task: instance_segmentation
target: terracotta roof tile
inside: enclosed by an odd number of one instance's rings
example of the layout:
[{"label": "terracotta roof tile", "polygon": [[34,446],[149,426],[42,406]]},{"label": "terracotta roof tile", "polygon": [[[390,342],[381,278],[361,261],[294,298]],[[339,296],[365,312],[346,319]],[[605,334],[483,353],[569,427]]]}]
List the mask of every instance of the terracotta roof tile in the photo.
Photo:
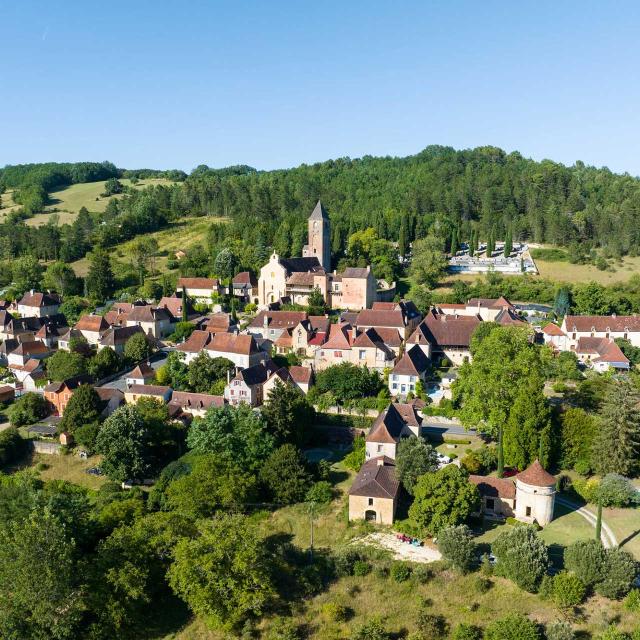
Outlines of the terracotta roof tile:
[{"label": "terracotta roof tile", "polygon": [[556,478],[545,470],[537,459],[528,467],[528,468],[515,476],[516,479],[526,484],[543,487],[551,486],[555,486],[556,482]]}]

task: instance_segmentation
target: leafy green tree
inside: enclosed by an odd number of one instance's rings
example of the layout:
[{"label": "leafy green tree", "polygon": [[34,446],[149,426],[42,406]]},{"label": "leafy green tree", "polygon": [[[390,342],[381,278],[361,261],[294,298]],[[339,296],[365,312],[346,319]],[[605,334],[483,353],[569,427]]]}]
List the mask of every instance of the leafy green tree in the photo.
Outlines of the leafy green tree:
[{"label": "leafy green tree", "polygon": [[117,409],[114,413],[105,420],[98,434],[96,441],[96,451],[103,456],[101,467],[108,477],[117,481],[124,481],[130,479],[143,479],[151,470],[149,445],[152,440],[152,434],[135,405],[127,405]]},{"label": "leafy green tree", "polygon": [[614,341],[628,359],[633,367],[637,366],[640,362],[640,348],[633,345],[628,339],[620,338],[616,338]]},{"label": "leafy green tree", "polygon": [[391,636],[385,627],[381,619],[376,617],[357,627],[350,637],[350,640],[390,640]]},{"label": "leafy green tree", "polygon": [[174,342],[180,342],[188,339],[195,329],[195,325],[190,322],[184,320],[177,323],[174,328],[174,331],[170,338]]},{"label": "leafy green tree", "polygon": [[597,593],[611,599],[619,599],[625,596],[631,589],[638,572],[638,564],[631,554],[621,549],[605,549],[604,570],[602,579],[594,586]]},{"label": "leafy green tree", "polygon": [[559,287],[556,294],[554,302],[554,311],[557,317],[564,317],[569,312],[571,305],[571,293],[569,287]]},{"label": "leafy green tree", "polygon": [[255,526],[247,517],[239,515],[224,515],[210,521],[200,521],[199,526],[199,536],[193,539],[183,538],[177,544],[174,551],[174,561],[168,572],[169,583],[177,595],[185,600],[194,613],[202,618],[211,627],[228,629],[237,627],[247,619],[260,615],[275,598],[275,588],[271,576],[271,559],[266,545],[259,535]]},{"label": "leafy green tree", "polygon": [[308,311],[310,315],[324,315],[326,311],[327,306],[324,297],[322,293],[318,287],[314,287],[312,291],[308,296],[307,301]]},{"label": "leafy green tree", "polygon": [[490,623],[485,630],[484,635],[484,640],[540,640],[540,636],[537,624],[533,622],[521,614],[509,614],[501,618]]},{"label": "leafy green tree", "polygon": [[16,400],[9,408],[8,414],[11,425],[18,427],[32,424],[49,415],[50,410],[47,402],[43,396],[32,392],[28,392]]},{"label": "leafy green tree", "polygon": [[57,261],[50,264],[45,271],[42,280],[42,287],[53,290],[64,296],[70,293],[76,293],[78,290],[78,280],[72,268],[63,262]]},{"label": "leafy green tree", "polygon": [[147,336],[142,332],[138,332],[130,337],[125,344],[124,351],[124,355],[126,359],[132,362],[138,362],[149,359],[153,352],[153,345]]},{"label": "leafy green tree", "polygon": [[221,459],[238,464],[243,470],[257,471],[273,450],[275,443],[274,436],[269,433],[267,424],[263,417],[255,413],[249,405],[243,404],[236,407],[229,406],[210,408],[203,418],[198,418],[193,421],[187,437],[187,446],[196,453],[217,453]]},{"label": "leafy green tree", "polygon": [[405,438],[399,442],[396,455],[396,473],[398,478],[407,492],[411,495],[413,495],[414,488],[419,478],[425,474],[437,470],[438,466],[437,454],[433,447],[426,442],[423,438]]},{"label": "leafy green tree", "polygon": [[267,487],[274,501],[278,503],[290,504],[303,501],[311,483],[311,477],[301,451],[291,444],[284,444],[272,452],[265,461],[260,472],[260,479]]},{"label": "leafy green tree", "polygon": [[187,463],[190,472],[177,475],[168,485],[165,492],[167,498],[163,500],[168,507],[184,515],[194,518],[207,518],[221,511],[225,511],[242,509],[245,503],[257,500],[256,476],[243,470],[236,464],[213,454],[190,454]]},{"label": "leafy green tree", "polygon": [[188,367],[184,361],[184,353],[176,351],[170,351],[167,357],[166,363],[156,371],[156,378],[159,384],[170,386],[173,390],[188,390]]},{"label": "leafy green tree", "polygon": [[13,282],[16,290],[23,293],[32,289],[38,289],[43,273],[43,269],[36,257],[29,255],[25,255],[12,261],[11,266]]},{"label": "leafy green tree", "polygon": [[359,437],[354,438],[352,451],[345,456],[344,460],[344,464],[346,468],[356,471],[358,471],[364,462],[366,453],[366,443],[364,437],[359,436]]},{"label": "leafy green tree", "polygon": [[300,445],[308,440],[311,427],[315,421],[315,410],[309,403],[305,395],[291,384],[285,384],[277,381],[262,408],[262,414],[267,423],[270,432],[279,443],[292,442]]},{"label": "leafy green tree", "polygon": [[187,379],[189,387],[192,391],[204,393],[212,393],[212,389],[217,381],[223,380],[226,382],[228,373],[232,372],[236,369],[234,363],[227,359],[222,357],[212,358],[203,350],[192,361],[188,366],[188,370]]},{"label": "leafy green tree", "polygon": [[70,538],[65,528],[49,510],[34,511],[26,520],[0,523],[0,625],[3,637],[10,638],[32,639],[49,638],[53,640],[71,640],[81,635],[81,622],[85,606],[84,597],[83,572],[78,570],[78,557],[74,540]]},{"label": "leafy green tree", "polygon": [[116,287],[116,283],[111,264],[111,259],[109,253],[105,250],[97,247],[91,254],[89,260],[89,268],[85,283],[87,294],[94,299],[103,301],[109,298],[114,292]]},{"label": "leafy green tree", "polygon": [[65,317],[69,326],[73,326],[88,308],[89,305],[87,301],[78,296],[69,296],[67,295],[59,307],[59,313],[63,314]]},{"label": "leafy green tree", "polygon": [[113,195],[122,193],[123,189],[122,185],[118,179],[114,177],[107,179],[104,188],[105,190],[102,194],[103,197],[108,197]]},{"label": "leafy green tree", "polygon": [[604,575],[606,558],[605,551],[600,541],[594,540],[580,540],[573,543],[566,548],[564,554],[564,564],[566,569],[575,574],[588,588],[601,581]]},{"label": "leafy green tree", "polygon": [[133,265],[137,270],[139,275],[139,284],[143,286],[145,274],[147,274],[149,266],[159,248],[157,240],[152,237],[140,237],[133,242],[128,250],[131,257]]},{"label": "leafy green tree", "polygon": [[465,525],[459,525],[442,528],[438,534],[438,548],[444,558],[456,569],[462,573],[467,573],[472,569],[477,560],[477,546],[473,539],[471,530]]},{"label": "leafy green tree", "polygon": [[479,508],[480,498],[477,487],[469,482],[467,474],[454,465],[449,465],[435,472],[425,474],[419,478],[414,490],[414,501],[409,510],[409,517],[418,528],[426,534],[435,535],[443,528],[447,526],[453,526],[463,523],[469,516],[473,512]]},{"label": "leafy green tree", "polygon": [[434,235],[428,235],[430,236],[414,241],[412,247],[412,258],[408,273],[412,283],[417,286],[425,286],[430,289],[435,287],[435,286],[444,273],[447,266],[447,262],[442,239]]},{"label": "leafy green tree", "polygon": [[531,592],[535,592],[549,565],[547,548],[543,541],[538,537],[533,527],[522,525],[501,533],[492,544],[492,551],[498,559],[496,566],[496,573],[513,581],[521,588]]},{"label": "leafy green tree", "polygon": [[116,373],[123,367],[123,361],[120,355],[115,352],[111,347],[104,347],[98,351],[95,355],[90,358],[87,367],[88,372],[97,380],[101,379]]},{"label": "leafy green tree", "polygon": [[86,373],[87,369],[87,363],[84,357],[78,352],[59,350],[45,360],[47,375],[51,380],[60,382]]},{"label": "leafy green tree", "polygon": [[64,432],[75,433],[77,429],[84,425],[92,423],[98,422],[102,408],[102,403],[97,393],[91,385],[87,384],[81,384],[73,393],[64,411],[63,417],[59,424],[59,431]]},{"label": "leafy green tree", "polygon": [[612,473],[606,475],[600,482],[597,490],[599,503],[606,507],[622,508],[637,504],[639,501],[639,494],[635,487],[629,479],[617,474]]},{"label": "leafy green tree", "polygon": [[13,427],[9,427],[0,432],[0,469],[20,459],[28,451],[27,441],[23,439],[17,429]]},{"label": "leafy green tree", "polygon": [[629,380],[619,380],[615,385],[611,385],[603,406],[599,429],[594,439],[593,448],[593,459],[596,470],[601,476],[610,473],[616,473],[626,476],[632,476],[636,474],[640,457],[640,394]]},{"label": "leafy green tree", "polygon": [[237,259],[233,252],[227,248],[223,248],[217,255],[214,261],[213,267],[215,274],[224,280],[230,280],[234,275],[237,269],[238,263]]},{"label": "leafy green tree", "polygon": [[338,402],[343,402],[376,395],[382,387],[382,382],[380,376],[376,371],[354,365],[350,363],[344,363],[331,366],[319,372],[316,377],[316,390],[318,394],[331,392]]},{"label": "leafy green tree", "polygon": [[[476,346],[472,362],[463,364],[454,387],[454,400],[461,405],[460,418],[465,426],[474,427],[498,439],[498,475],[502,475],[504,463],[515,465],[522,468],[538,457],[541,450],[541,440],[548,440],[550,431],[550,414],[543,394],[544,380],[539,350],[529,341],[529,331],[518,327],[494,326]],[[547,460],[540,460],[543,465],[547,464]]]}]

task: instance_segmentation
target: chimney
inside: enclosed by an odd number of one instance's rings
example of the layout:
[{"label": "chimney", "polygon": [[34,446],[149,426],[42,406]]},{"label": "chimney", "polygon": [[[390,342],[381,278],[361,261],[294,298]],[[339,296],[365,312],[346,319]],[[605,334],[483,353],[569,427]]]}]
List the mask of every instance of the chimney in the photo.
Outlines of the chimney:
[{"label": "chimney", "polygon": [[230,376],[230,370],[227,370],[227,384],[229,384],[231,379]]},{"label": "chimney", "polygon": [[384,458],[385,457],[381,456],[377,458],[376,463],[377,461],[377,466],[384,466],[385,464]]},{"label": "chimney", "polygon": [[266,311],[264,314],[263,321],[263,325],[265,329],[267,327],[269,323],[268,314]]}]

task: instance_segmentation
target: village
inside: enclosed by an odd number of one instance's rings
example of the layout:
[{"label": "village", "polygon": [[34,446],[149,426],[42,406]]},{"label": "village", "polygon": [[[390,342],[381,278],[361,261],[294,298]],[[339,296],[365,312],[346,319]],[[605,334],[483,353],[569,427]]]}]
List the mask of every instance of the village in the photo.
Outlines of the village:
[{"label": "village", "polygon": [[[583,521],[579,531],[593,529],[604,549],[614,549],[619,542],[605,520],[576,501],[577,479],[570,494],[540,434],[532,433],[535,443],[521,442],[517,454],[506,444],[510,462],[503,466],[502,439],[506,426],[492,424],[490,415],[468,421],[463,412],[472,402],[461,389],[480,349],[478,337],[504,330],[501,341],[523,337],[522,347],[570,366],[572,383],[627,374],[633,368],[618,341],[640,348],[640,316],[564,316],[560,321],[527,314],[527,303],[514,304],[505,297],[468,299],[465,303],[435,304],[422,314],[413,301],[395,296],[395,283],[377,281],[370,267],[331,271],[329,216],[319,201],[308,219],[308,242],[300,258],[281,258],[274,252],[258,274],[240,271],[226,284],[217,278],[179,277],[174,294],[155,301],[111,302],[80,317],[72,326],[60,312],[62,298],[55,292],[30,290],[13,302],[0,302],[0,402],[38,458],[72,456],[86,461],[86,472],[99,477],[105,473],[96,452],[101,430],[127,407],[161,407],[169,423],[194,433],[219,411],[246,411],[268,415],[290,390],[309,408],[304,423],[286,426],[303,434],[298,439],[309,463],[330,465],[347,454],[354,474],[346,488],[347,520],[355,526],[375,527],[367,539],[405,560],[421,563],[448,558],[437,523],[482,522],[473,535],[483,541],[494,525],[512,527],[518,522],[542,531],[568,512]],[[108,471],[108,475],[118,478],[124,491],[158,482],[149,471]],[[420,515],[421,504],[439,496],[446,513],[465,495],[464,517]],[[99,402],[98,414],[88,429],[77,412],[89,394]],[[78,361],[89,363],[80,375],[51,374]],[[557,383],[545,384],[546,403],[558,402]],[[353,383],[355,394],[342,398],[339,389]],[[39,407],[29,416],[16,406]]]}]

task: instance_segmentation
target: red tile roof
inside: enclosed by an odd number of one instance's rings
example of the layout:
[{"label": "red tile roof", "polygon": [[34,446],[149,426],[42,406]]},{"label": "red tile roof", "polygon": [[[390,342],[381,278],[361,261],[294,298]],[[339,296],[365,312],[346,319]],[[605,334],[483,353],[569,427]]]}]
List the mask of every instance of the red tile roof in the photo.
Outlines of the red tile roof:
[{"label": "red tile roof", "polygon": [[90,314],[81,317],[74,327],[77,330],[81,330],[93,332],[99,332],[106,331],[109,327],[109,325],[105,318],[101,316]]},{"label": "red tile roof", "polygon": [[597,362],[620,363],[624,363],[628,365],[629,361],[617,344],[610,338],[580,337],[577,342],[575,349],[576,354],[598,355],[593,361]]},{"label": "red tile roof", "polygon": [[250,271],[244,271],[239,273],[233,278],[232,283],[234,285],[249,285],[253,287],[257,287],[257,281],[255,277]]},{"label": "red tile roof", "polygon": [[623,332],[625,331],[636,332],[640,331],[640,316],[619,316],[615,315],[607,316],[571,316],[569,315],[565,317],[565,324],[567,331],[572,332],[608,331]]},{"label": "red tile roof", "polygon": [[217,333],[212,335],[212,338],[207,346],[207,350],[245,355],[250,355],[260,352],[253,336],[244,334]]},{"label": "red tile roof", "polygon": [[413,405],[409,404],[394,403],[378,415],[366,438],[366,442],[385,443],[397,443],[405,426],[419,427],[421,422]]},{"label": "red tile roof", "polygon": [[26,293],[18,303],[20,305],[40,308],[47,306],[60,305],[60,298],[55,294],[44,293],[40,292],[31,291]]},{"label": "red tile roof", "polygon": [[419,345],[414,345],[404,353],[401,359],[397,362],[392,371],[393,374],[399,375],[418,376],[423,374],[429,366],[429,360]]},{"label": "red tile roof", "polygon": [[294,366],[289,367],[289,372],[293,381],[299,384],[310,384],[313,376],[313,371],[310,367],[298,366]]},{"label": "red tile roof", "polygon": [[307,312],[289,311],[260,311],[252,321],[249,326],[252,328],[264,327],[266,317],[268,327],[278,329],[291,328],[295,327],[298,323],[308,318]]},{"label": "red tile roof", "polygon": [[550,474],[545,470],[537,459],[528,467],[528,468],[515,476],[516,479],[528,485],[544,487],[551,486],[555,486],[556,480],[554,476]]},{"label": "red tile roof", "polygon": [[379,498],[393,499],[397,497],[400,485],[395,472],[395,462],[389,458],[385,457],[379,457],[368,460],[364,463],[360,469],[349,491],[349,495]]},{"label": "red tile roof", "polygon": [[552,323],[549,323],[543,327],[542,330],[545,334],[558,337],[565,336],[564,332],[556,325]]},{"label": "red tile roof", "polygon": [[510,479],[476,475],[469,475],[469,481],[477,486],[481,496],[494,497],[498,497],[508,499],[515,499],[516,493],[514,481]]},{"label": "red tile roof", "polygon": [[323,348],[330,349],[351,349],[351,339],[350,326],[344,323],[331,324],[328,340],[322,345]]},{"label": "red tile roof", "polygon": [[179,278],[177,284],[177,288],[190,289],[205,289],[210,290],[217,289],[218,285],[218,280],[209,278]]},{"label": "red tile roof", "polygon": [[469,347],[471,336],[481,321],[477,316],[463,316],[439,314],[432,309],[409,339],[407,344],[423,344],[427,342],[436,347]]}]

